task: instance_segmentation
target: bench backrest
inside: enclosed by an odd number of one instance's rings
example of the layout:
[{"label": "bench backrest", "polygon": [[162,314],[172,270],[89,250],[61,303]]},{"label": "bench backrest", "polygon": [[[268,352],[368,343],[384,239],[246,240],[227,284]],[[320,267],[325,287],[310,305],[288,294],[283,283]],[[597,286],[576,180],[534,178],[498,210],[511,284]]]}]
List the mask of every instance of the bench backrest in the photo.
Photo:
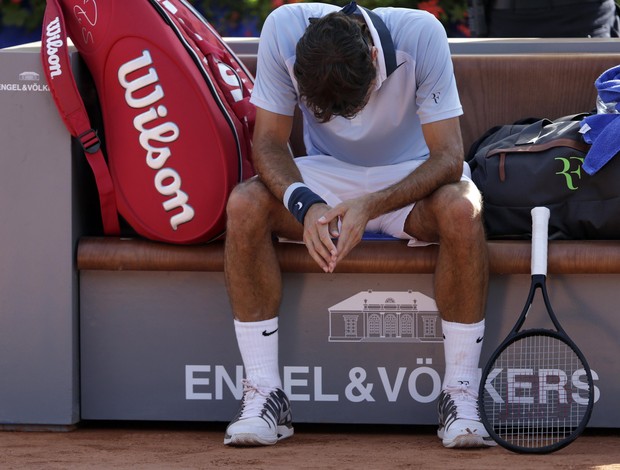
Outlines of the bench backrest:
[{"label": "bench backrest", "polygon": [[589,111],[595,109],[596,90],[593,82],[602,72],[620,63],[620,54],[597,54],[593,53],[573,54],[558,54],[454,55],[453,60],[458,88],[464,111],[461,122],[464,145],[466,152],[474,141],[487,130],[493,126],[512,123],[520,119],[532,117],[553,119],[567,115]]},{"label": "bench backrest", "polygon": [[[595,106],[596,90],[593,82],[602,72],[620,63],[620,53],[530,53],[524,54],[452,54],[454,69],[464,113],[461,119],[461,125],[464,147],[466,153],[473,142],[492,126],[512,123],[523,118],[536,117],[554,119],[563,116],[592,110]],[[297,113],[291,143],[295,156],[305,155],[302,133],[301,115]],[[255,74],[256,55],[245,50],[239,56]]]}]

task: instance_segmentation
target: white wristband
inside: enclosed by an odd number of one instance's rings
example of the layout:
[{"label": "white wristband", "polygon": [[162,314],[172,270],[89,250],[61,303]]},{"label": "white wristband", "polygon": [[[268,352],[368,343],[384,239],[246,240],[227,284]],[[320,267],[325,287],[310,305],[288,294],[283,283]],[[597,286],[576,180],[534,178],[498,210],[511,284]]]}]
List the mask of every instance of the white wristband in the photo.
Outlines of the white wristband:
[{"label": "white wristband", "polygon": [[302,187],[307,187],[304,183],[298,182],[296,182],[292,184],[285,190],[283,197],[283,202],[285,207],[288,208],[288,203],[291,195],[295,189]]}]

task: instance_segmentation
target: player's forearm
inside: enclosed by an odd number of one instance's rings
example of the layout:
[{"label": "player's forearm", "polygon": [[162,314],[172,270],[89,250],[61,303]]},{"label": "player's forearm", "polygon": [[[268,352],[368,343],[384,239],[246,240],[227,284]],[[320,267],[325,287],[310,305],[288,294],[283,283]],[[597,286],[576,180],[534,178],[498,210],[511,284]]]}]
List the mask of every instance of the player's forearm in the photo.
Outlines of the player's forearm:
[{"label": "player's forearm", "polygon": [[369,208],[372,218],[401,208],[427,197],[440,187],[446,184],[458,182],[462,174],[463,162],[460,158],[430,158],[411,173],[401,180],[393,185],[369,195]]},{"label": "player's forearm", "polygon": [[301,175],[286,145],[284,146],[264,140],[262,141],[255,141],[253,151],[253,161],[256,172],[261,179],[274,195],[277,198],[281,200],[285,191],[293,182],[302,181]]}]

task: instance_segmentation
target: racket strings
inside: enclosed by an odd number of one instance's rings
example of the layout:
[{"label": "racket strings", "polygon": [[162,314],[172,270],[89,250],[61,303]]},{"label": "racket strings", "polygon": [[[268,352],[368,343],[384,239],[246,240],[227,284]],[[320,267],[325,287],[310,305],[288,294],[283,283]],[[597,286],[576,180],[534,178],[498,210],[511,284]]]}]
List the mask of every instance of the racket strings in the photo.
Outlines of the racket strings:
[{"label": "racket strings", "polygon": [[583,364],[571,346],[556,337],[543,334],[536,334],[522,337],[505,348],[492,364],[483,395],[484,407],[487,420],[499,438],[514,446],[524,448],[540,448],[554,445],[569,438],[579,426],[588,408],[588,397],[589,389]]}]

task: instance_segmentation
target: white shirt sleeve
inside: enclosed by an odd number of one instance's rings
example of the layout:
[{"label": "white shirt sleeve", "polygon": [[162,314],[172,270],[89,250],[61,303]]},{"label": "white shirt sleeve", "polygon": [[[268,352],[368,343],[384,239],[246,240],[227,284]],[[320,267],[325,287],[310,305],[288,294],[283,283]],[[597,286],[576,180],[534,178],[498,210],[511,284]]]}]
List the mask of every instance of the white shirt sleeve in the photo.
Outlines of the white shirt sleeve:
[{"label": "white shirt sleeve", "polygon": [[423,31],[418,31],[415,49],[416,66],[415,68],[417,89],[416,96],[417,111],[421,124],[428,123],[461,115],[462,109],[459,97],[446,33],[442,24],[433,17],[421,24]]},{"label": "white shirt sleeve", "polygon": [[[297,94],[287,67],[287,59],[294,59],[294,49],[298,38],[290,38],[286,42],[279,36],[286,33],[290,34],[290,20],[299,21],[288,14],[288,8],[279,8],[269,15],[262,28],[257,57],[257,71],[255,84],[251,98],[251,102],[258,107],[265,109],[271,112],[289,116],[293,116],[297,100]],[[301,24],[301,35],[305,29],[305,25]],[[288,25],[281,29],[280,25]]]}]

